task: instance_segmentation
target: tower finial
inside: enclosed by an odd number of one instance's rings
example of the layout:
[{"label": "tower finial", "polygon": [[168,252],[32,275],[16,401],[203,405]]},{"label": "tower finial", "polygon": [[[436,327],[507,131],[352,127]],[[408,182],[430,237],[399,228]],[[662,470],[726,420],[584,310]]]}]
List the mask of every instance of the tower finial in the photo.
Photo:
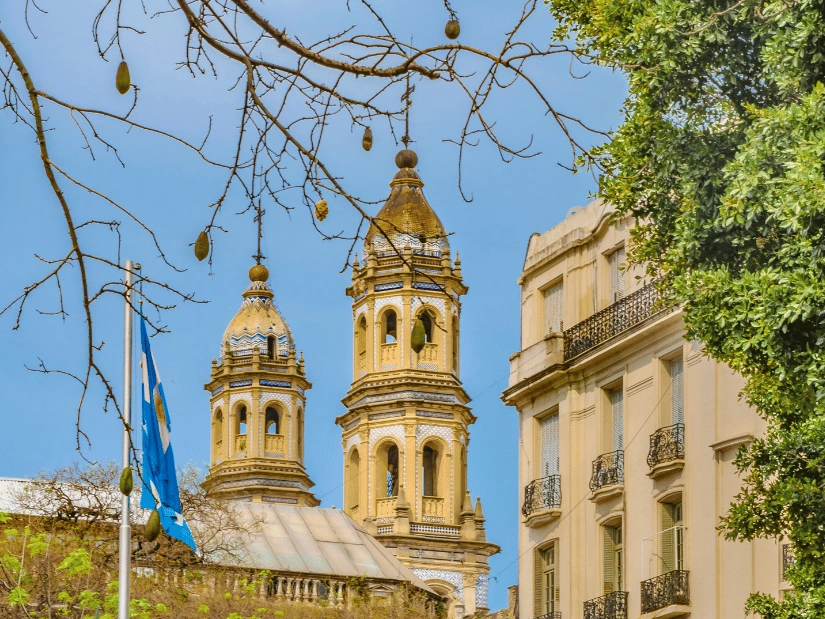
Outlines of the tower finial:
[{"label": "tower finial", "polygon": [[401,98],[402,102],[406,101],[405,114],[405,133],[401,140],[404,143],[405,149],[408,149],[410,141],[412,141],[409,135],[409,114],[412,101],[411,96],[415,89],[414,85],[410,86],[410,77],[408,72],[406,75],[406,89]]},{"label": "tower finial", "polygon": [[262,208],[261,200],[259,198],[257,207],[255,207],[256,214],[254,220],[257,224],[257,252],[252,256],[256,261],[256,265],[260,266],[262,260],[266,257],[261,252],[262,228],[262,217],[265,212]]}]

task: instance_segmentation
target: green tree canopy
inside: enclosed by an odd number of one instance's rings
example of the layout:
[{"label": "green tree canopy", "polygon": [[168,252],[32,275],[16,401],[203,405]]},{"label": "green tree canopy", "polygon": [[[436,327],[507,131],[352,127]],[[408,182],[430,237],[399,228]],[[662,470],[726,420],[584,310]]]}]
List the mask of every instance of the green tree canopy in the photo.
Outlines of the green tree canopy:
[{"label": "green tree canopy", "polygon": [[624,120],[611,142],[593,151],[603,169],[601,195],[639,222],[633,233],[632,259],[647,264],[650,273],[662,276],[673,301],[683,304],[688,338],[702,341],[710,354],[746,377],[745,397],[768,422],[767,434],[739,453],[737,464],[744,473],[744,486],[722,524],[727,537],[739,539],[788,535],[797,561],[787,574],[795,589],[780,602],[763,595],[752,596],[747,607],[765,617],[825,617],[825,356],[825,254],[825,85],[825,2],[809,0],[626,0],[550,0],[550,10],[559,22],[556,38],[576,37],[580,51],[599,63],[622,70],[630,81]]}]

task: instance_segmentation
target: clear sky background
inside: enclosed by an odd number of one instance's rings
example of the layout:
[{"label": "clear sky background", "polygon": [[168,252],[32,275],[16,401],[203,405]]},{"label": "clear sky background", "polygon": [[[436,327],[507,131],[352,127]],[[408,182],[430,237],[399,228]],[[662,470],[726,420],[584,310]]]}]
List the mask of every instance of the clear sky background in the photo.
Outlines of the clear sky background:
[{"label": "clear sky background", "polygon": [[[443,140],[456,137],[468,105],[456,86],[420,81],[415,92],[411,131],[427,198],[451,234],[450,246],[461,255],[464,278],[470,289],[462,311],[462,379],[479,421],[470,429],[469,488],[482,499],[489,538],[503,548],[491,561],[490,608],[506,606],[506,587],[516,582],[518,502],[517,471],[518,430],[516,410],[505,407],[498,397],[507,384],[509,355],[519,349],[519,277],[530,233],[546,230],[563,219],[570,207],[587,203],[596,183],[589,174],[572,175],[557,164],[572,161],[566,139],[528,91],[517,87],[495,96],[487,112],[501,134],[516,145],[533,138],[538,157],[505,165],[485,142],[465,156],[464,184],[475,200],[465,204],[457,189],[457,149]],[[171,332],[153,340],[173,423],[173,443],[178,464],[208,465],[209,413],[205,384],[224,329],[239,307],[254,252],[254,229],[250,215],[233,215],[246,206],[236,193],[219,222],[229,233],[218,233],[214,268],[195,260],[190,246],[211,215],[206,206],[216,198],[226,178],[190,152],[163,139],[102,123],[126,164],[125,170],[100,148],[92,162],[69,116],[48,106],[50,149],[59,166],[117,199],[153,226],[170,258],[184,273],[170,271],[135,227],[122,228],[122,257],[142,263],[146,275],[169,282],[209,303],[180,305],[162,317]],[[291,215],[271,205],[265,217],[265,252],[277,303],[305,357],[308,377],[313,383],[306,409],[306,465],[323,506],[342,506],[342,459],[340,428],[334,424],[351,379],[352,301],[343,294],[351,275],[341,272],[347,249],[345,242],[322,242],[298,201]],[[74,290],[79,283],[69,273],[62,282],[70,317],[65,321],[35,311],[55,311],[58,299],[53,287],[35,295],[24,314],[21,328],[13,332],[14,314],[0,316],[0,390],[5,404],[0,415],[0,476],[24,477],[77,461],[75,422],[79,390],[70,378],[27,371],[41,360],[51,368],[82,370],[84,348],[82,317]],[[181,15],[150,19],[138,13],[133,17],[148,35],[124,34],[124,48],[142,97],[134,119],[200,141],[212,115],[215,124],[209,152],[226,160],[238,117],[239,93],[228,91],[236,73],[195,79],[175,65],[182,59],[185,41]],[[45,180],[32,132],[0,111],[0,308],[48,271],[34,254],[54,260],[68,251],[64,220]],[[113,88],[116,63],[99,59],[90,35],[95,2],[39,1],[48,15],[29,10],[35,40],[23,24],[22,0],[0,4],[0,26],[16,45],[38,86],[64,100],[122,111],[130,103]],[[567,56],[528,65],[554,105],[604,131],[617,126],[626,86],[621,75],[594,69],[585,80],[572,77]],[[398,147],[376,126],[374,148],[368,154],[360,148],[360,133],[333,124],[323,155],[355,192],[375,200],[386,197]],[[283,0],[268,3],[290,31],[309,41],[363,20],[355,1],[349,14],[343,0]],[[452,0],[461,18],[462,42],[495,50],[521,10],[519,1]],[[373,3],[397,34],[413,37],[417,45],[443,41],[444,7],[436,0],[413,3],[379,0]],[[82,425],[93,443],[84,455],[102,461],[120,458],[120,429],[115,415],[103,412],[99,389],[93,390],[84,406]],[[100,360],[120,391],[122,343],[122,303],[113,295],[97,304],[97,336],[106,342]],[[77,219],[123,219],[109,205],[63,182]],[[358,219],[341,201],[332,201],[325,231],[352,230]],[[547,43],[555,23],[541,6],[526,30],[536,43]],[[117,238],[96,232],[86,242],[116,251]]]}]

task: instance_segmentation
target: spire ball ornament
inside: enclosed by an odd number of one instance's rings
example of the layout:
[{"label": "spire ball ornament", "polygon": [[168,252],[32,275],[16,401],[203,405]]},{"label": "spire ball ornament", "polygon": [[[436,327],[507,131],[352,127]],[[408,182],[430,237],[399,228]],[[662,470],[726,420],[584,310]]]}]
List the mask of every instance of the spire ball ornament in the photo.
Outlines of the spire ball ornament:
[{"label": "spire ball ornament", "polygon": [[405,168],[413,168],[417,166],[418,160],[417,154],[412,150],[406,148],[396,153],[395,162],[398,168],[402,169]]},{"label": "spire ball ornament", "polygon": [[268,269],[264,265],[257,264],[250,268],[249,273],[249,279],[253,282],[266,282],[269,277],[269,273]]}]

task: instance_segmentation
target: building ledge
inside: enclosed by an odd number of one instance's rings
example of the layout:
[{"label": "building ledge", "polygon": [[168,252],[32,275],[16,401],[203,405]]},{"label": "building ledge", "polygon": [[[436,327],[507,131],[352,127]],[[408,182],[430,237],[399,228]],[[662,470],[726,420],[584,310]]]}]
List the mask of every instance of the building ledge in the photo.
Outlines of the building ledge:
[{"label": "building ledge", "polygon": [[660,463],[652,467],[650,471],[646,474],[652,479],[658,479],[673,473],[678,473],[683,470],[685,463],[684,459],[678,459]]},{"label": "building ledge", "polygon": [[668,619],[678,617],[690,617],[691,609],[689,605],[672,604],[657,610],[642,614],[639,619]]},{"label": "building ledge", "polygon": [[732,448],[737,448],[742,445],[751,443],[754,438],[753,434],[747,433],[719,441],[710,445],[714,452],[718,452]]},{"label": "building ledge", "polygon": [[589,497],[592,502],[599,504],[605,503],[614,499],[622,497],[624,492],[624,484],[616,484],[610,486],[602,487],[597,490],[592,492],[591,496]]},{"label": "building ledge", "polygon": [[547,525],[560,518],[562,511],[560,508],[548,508],[533,512],[523,520],[524,525],[529,528],[537,528]]}]

